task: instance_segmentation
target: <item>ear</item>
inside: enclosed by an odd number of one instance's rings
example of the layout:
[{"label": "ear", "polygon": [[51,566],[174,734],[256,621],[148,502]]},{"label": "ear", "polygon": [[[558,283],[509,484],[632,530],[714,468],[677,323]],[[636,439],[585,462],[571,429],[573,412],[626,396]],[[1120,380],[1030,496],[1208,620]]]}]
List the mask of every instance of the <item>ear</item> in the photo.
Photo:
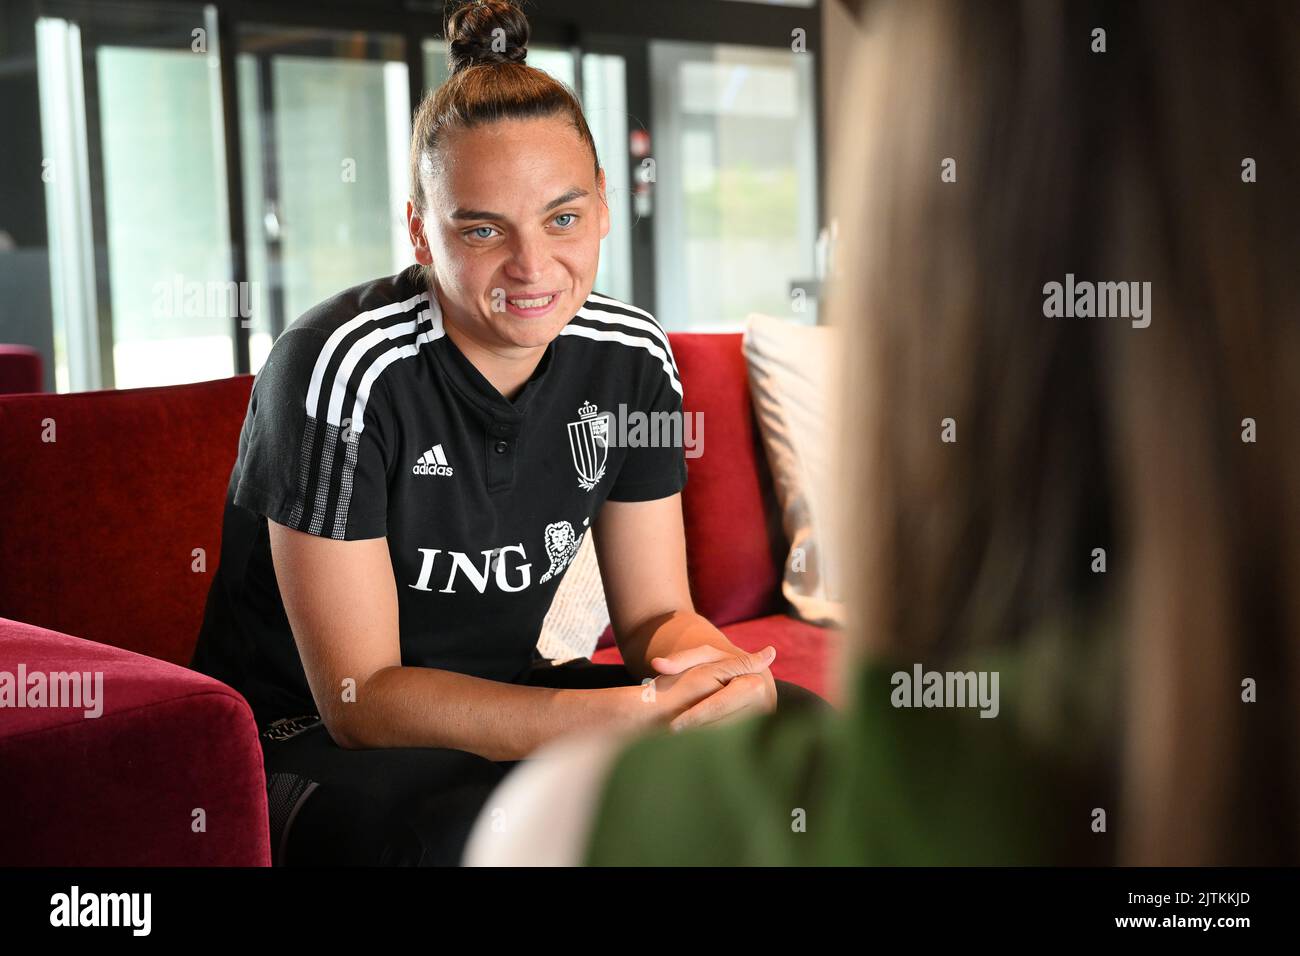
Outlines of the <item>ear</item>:
[{"label": "ear", "polygon": [[408,235],[411,240],[416,261],[421,265],[427,266],[432,263],[432,255],[424,231],[424,220],[416,211],[412,200],[408,198],[406,206],[406,214],[408,229]]},{"label": "ear", "polygon": [[599,208],[600,235],[602,239],[606,237],[610,229],[610,218],[606,192],[606,178],[605,171],[602,166],[598,171],[597,180],[597,188],[600,201]]}]

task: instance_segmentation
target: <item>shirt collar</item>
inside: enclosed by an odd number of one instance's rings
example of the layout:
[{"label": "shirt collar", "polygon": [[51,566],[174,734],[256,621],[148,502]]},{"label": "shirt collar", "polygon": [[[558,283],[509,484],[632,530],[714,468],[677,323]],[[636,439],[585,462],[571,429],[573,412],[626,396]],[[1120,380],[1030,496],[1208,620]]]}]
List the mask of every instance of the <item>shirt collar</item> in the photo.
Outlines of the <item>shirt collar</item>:
[{"label": "shirt collar", "polygon": [[461,392],[478,407],[492,416],[494,420],[517,421],[523,418],[533,398],[542,387],[554,358],[555,340],[549,342],[536,368],[512,402],[500,393],[444,332],[441,338],[442,349],[435,351],[444,369]]},{"label": "shirt collar", "polygon": [[432,312],[432,324],[436,339],[432,351],[439,365],[460,393],[495,422],[507,422],[516,423],[522,420],[534,396],[541,390],[554,360],[556,340],[549,342],[533,373],[513,401],[506,399],[464,354],[446,333],[441,308],[436,296],[430,291],[429,306]]}]

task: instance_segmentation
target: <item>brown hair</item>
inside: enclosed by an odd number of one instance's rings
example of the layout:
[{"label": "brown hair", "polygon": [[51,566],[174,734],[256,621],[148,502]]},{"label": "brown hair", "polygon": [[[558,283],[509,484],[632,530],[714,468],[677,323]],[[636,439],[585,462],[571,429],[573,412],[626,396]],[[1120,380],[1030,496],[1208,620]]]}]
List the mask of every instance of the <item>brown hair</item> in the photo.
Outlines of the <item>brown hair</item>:
[{"label": "brown hair", "polygon": [[428,205],[421,171],[436,171],[441,135],[449,129],[469,128],[506,119],[522,119],[562,115],[567,117],[583,142],[590,148],[596,172],[600,169],[595,142],[573,90],[550,75],[525,63],[530,30],[526,15],[510,0],[475,0],[449,12],[444,31],[448,42],[448,79],[436,89],[425,94],[414,116],[410,156],[411,196],[417,212],[423,216]]},{"label": "brown hair", "polygon": [[[1300,151],[1300,45],[1290,4],[1066,3],[1062,0],[975,4],[938,0],[869,3],[853,88],[858,94],[836,124],[842,135],[864,137],[835,156],[831,186],[845,241],[827,307],[834,324],[850,327],[841,447],[858,449],[841,476],[851,490],[850,609],[860,655],[937,664],[985,649],[1023,648],[1027,637],[1064,621],[1096,651],[1088,668],[1068,670],[1068,682],[1113,674],[1114,730],[1097,766],[1114,768],[1113,860],[1146,864],[1295,863],[1300,860],[1300,296],[1296,190],[1289,166]],[[1043,285],[1069,272],[1086,281],[1151,281],[1151,326],[1136,329],[1125,319],[1046,317]],[[940,442],[941,420],[954,419],[958,441]],[[1244,679],[1258,682],[1258,703],[1242,703]],[[1091,570],[1096,547],[1107,550],[1107,574]],[[1244,158],[1257,161],[1258,182],[1243,182]],[[1108,51],[1092,52],[1096,27],[1107,30]],[[1257,422],[1257,441],[1242,442],[1244,418]],[[940,177],[948,158],[956,160],[956,182]]]}]

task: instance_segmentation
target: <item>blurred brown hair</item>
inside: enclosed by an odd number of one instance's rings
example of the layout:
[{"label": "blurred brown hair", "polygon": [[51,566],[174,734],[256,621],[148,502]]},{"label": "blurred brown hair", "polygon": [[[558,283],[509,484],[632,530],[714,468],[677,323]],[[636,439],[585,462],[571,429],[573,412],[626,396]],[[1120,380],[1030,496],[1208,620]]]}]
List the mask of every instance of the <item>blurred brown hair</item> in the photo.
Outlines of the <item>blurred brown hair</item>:
[{"label": "blurred brown hair", "polygon": [[[1119,812],[1110,812],[1120,862],[1151,864],[1300,863],[1300,569],[1300,215],[1294,178],[1300,141],[1300,15],[1292,2],[1210,3],[882,0],[864,5],[864,38],[838,132],[849,141],[836,157],[830,187],[843,238],[829,304],[830,320],[851,330],[844,393],[850,519],[853,628],[867,656],[938,665],[984,649],[1013,647],[1046,622],[1073,621],[1095,634],[1114,626],[1119,738],[1110,742]],[[1151,326],[1135,329],[1126,318],[1045,318],[1043,286],[1068,274],[1090,281],[1151,281]],[[1092,548],[1106,548],[1108,573],[1091,573]],[[957,443],[940,442],[940,421],[955,419]],[[1244,678],[1258,681],[1258,703],[1241,702]],[[1246,156],[1258,163],[1258,183],[1241,181]],[[1242,442],[1242,419],[1257,421],[1257,443]],[[940,163],[955,158],[957,182],[942,182]],[[1097,27],[1106,29],[1106,53],[1090,49]]]}]

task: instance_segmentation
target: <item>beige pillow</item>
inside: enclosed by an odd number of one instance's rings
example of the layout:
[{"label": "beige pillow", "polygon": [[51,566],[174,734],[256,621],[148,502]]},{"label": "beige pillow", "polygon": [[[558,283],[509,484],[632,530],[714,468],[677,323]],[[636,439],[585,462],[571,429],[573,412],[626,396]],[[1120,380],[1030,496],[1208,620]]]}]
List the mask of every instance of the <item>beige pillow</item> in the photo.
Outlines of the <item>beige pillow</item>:
[{"label": "beige pillow", "polygon": [[578,552],[562,578],[550,608],[544,620],[537,646],[538,651],[545,657],[561,662],[576,658],[590,657],[595,650],[598,639],[610,622],[592,536],[589,529],[583,536]]},{"label": "beige pillow", "polygon": [[827,326],[805,326],[758,313],[747,317],[743,341],[752,399],[791,550],[786,560],[782,589],[798,618],[817,625],[844,627],[845,611],[839,552],[833,538],[835,522],[832,482],[834,464],[830,438],[835,432],[832,396],[837,394],[834,376],[838,373],[838,329]]}]

